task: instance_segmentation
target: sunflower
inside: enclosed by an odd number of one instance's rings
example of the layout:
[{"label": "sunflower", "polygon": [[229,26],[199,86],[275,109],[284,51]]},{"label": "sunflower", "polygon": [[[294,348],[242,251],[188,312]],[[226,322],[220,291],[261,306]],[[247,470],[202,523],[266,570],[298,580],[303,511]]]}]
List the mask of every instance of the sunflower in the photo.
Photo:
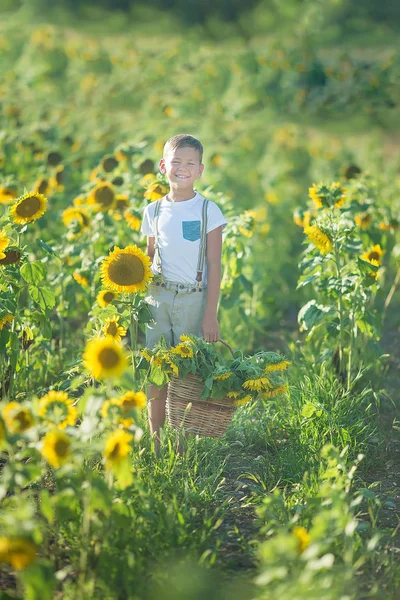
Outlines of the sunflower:
[{"label": "sunflower", "polygon": [[117,429],[107,436],[104,453],[103,455],[105,459],[105,465],[107,469],[111,469],[115,466],[118,466],[128,455],[131,449],[130,443],[134,439],[132,435],[122,429]]},{"label": "sunflower", "polygon": [[165,196],[168,192],[168,188],[163,184],[157,181],[155,181],[149,185],[144,194],[144,198],[151,202],[160,199]]},{"label": "sunflower", "polygon": [[169,368],[169,370],[174,376],[178,377],[179,375],[179,368],[176,364],[170,357],[166,356],[165,355],[164,360],[166,364]]},{"label": "sunflower", "polygon": [[236,406],[245,405],[247,404],[253,400],[253,397],[249,394],[235,400],[233,404]]},{"label": "sunflower", "polygon": [[10,314],[6,314],[5,316],[0,318],[0,331],[4,328],[7,323],[11,323],[14,319],[15,318],[14,315]]},{"label": "sunflower", "polygon": [[[120,403],[118,398],[112,398],[104,401],[101,408],[100,413],[103,418],[108,419],[112,418],[113,414],[114,413],[115,413],[119,416],[120,416],[121,410]],[[117,407],[117,410],[114,408]]]},{"label": "sunflower", "polygon": [[227,371],[216,375],[213,377],[214,381],[222,381],[227,379],[232,376],[232,372]]},{"label": "sunflower", "polygon": [[13,434],[22,433],[34,425],[34,420],[33,416],[30,410],[22,406],[19,402],[12,401],[5,405],[2,410],[2,415],[7,428]]},{"label": "sunflower", "polygon": [[335,199],[334,203],[334,207],[337,208],[341,207],[345,202],[347,195],[346,197],[346,192],[347,190],[341,186],[340,182],[333,182],[330,187],[330,191]]},{"label": "sunflower", "polygon": [[280,371],[288,369],[286,368],[292,363],[289,361],[284,360],[278,362],[267,365],[264,370],[266,373],[274,371]]},{"label": "sunflower", "polygon": [[50,181],[50,187],[54,190],[59,191],[63,191],[64,189],[63,180],[64,182],[64,167],[65,166],[61,165],[56,168],[55,173],[51,176]]},{"label": "sunflower", "polygon": [[117,317],[107,318],[102,330],[106,334],[104,335],[109,335],[119,342],[126,334],[127,330],[118,323],[120,317],[118,315]]},{"label": "sunflower", "polygon": [[39,400],[39,414],[45,422],[54,424],[60,429],[64,429],[69,425],[73,426],[76,424],[78,413],[77,409],[73,404],[73,400],[69,398],[66,392],[52,390],[49,392]]},{"label": "sunflower", "polygon": [[293,533],[296,538],[298,542],[298,554],[301,554],[309,545],[311,541],[311,538],[309,534],[305,528],[301,526],[297,526],[293,528]]},{"label": "sunflower", "polygon": [[18,224],[23,225],[34,221],[41,217],[46,211],[48,199],[44,195],[33,192],[26,194],[17,200],[12,206],[10,210],[11,215],[15,223]]},{"label": "sunflower", "polygon": [[89,216],[86,210],[82,208],[73,207],[69,207],[63,211],[62,216],[63,223],[67,227],[72,224],[79,227],[80,230],[89,227],[90,221]]},{"label": "sunflower", "polygon": [[185,334],[181,334],[179,339],[183,342],[190,343],[194,344],[194,340],[190,336]]},{"label": "sunflower", "polygon": [[294,223],[300,227],[304,227],[309,226],[311,217],[311,212],[309,211],[305,211],[302,209],[296,209],[293,215],[293,219]]},{"label": "sunflower", "polygon": [[323,196],[319,196],[318,193],[318,188],[316,184],[313,184],[309,189],[309,196],[315,203],[317,208],[322,208],[324,205],[324,200]]},{"label": "sunflower", "polygon": [[362,229],[366,229],[370,226],[371,222],[371,214],[367,213],[363,213],[355,215],[354,220],[357,226],[358,226]]},{"label": "sunflower", "polygon": [[[127,392],[122,396],[118,399],[118,403],[122,410],[124,414],[130,413],[133,409],[141,409],[146,406],[146,396],[143,392],[139,391],[140,392]],[[127,418],[121,418],[120,422],[124,427],[128,427],[136,422],[132,416]]]},{"label": "sunflower", "polygon": [[68,461],[71,455],[71,438],[63,431],[57,429],[47,433],[42,440],[42,445],[41,454],[51,466],[58,468]]},{"label": "sunflower", "polygon": [[7,247],[9,245],[10,239],[7,237],[6,232],[3,228],[1,231],[0,229],[0,259],[4,259],[7,255],[3,252]]},{"label": "sunflower", "polygon": [[0,536],[0,563],[2,562],[10,564],[13,568],[19,571],[30,565],[35,561],[37,554],[37,547],[33,542],[25,538],[18,537],[12,538],[4,536]]},{"label": "sunflower", "polygon": [[138,168],[139,172],[143,175],[152,174],[154,173],[154,163],[152,159],[147,158],[141,162]]},{"label": "sunflower", "polygon": [[20,261],[21,257],[21,253],[19,250],[13,249],[8,249],[5,253],[1,253],[5,255],[4,258],[0,258],[0,265],[5,265],[18,264]]},{"label": "sunflower", "polygon": [[115,207],[115,209],[121,211],[126,210],[129,205],[129,196],[126,194],[120,194],[116,196]]},{"label": "sunflower", "polygon": [[303,228],[305,233],[316,247],[320,250],[321,254],[326,254],[332,251],[332,244],[329,236],[325,233],[318,227],[314,225],[315,226],[307,226]]},{"label": "sunflower", "polygon": [[89,204],[93,205],[100,211],[104,212],[114,207],[115,203],[115,193],[114,188],[111,183],[105,182],[99,182],[93,189],[90,193],[88,199]]},{"label": "sunflower", "polygon": [[123,214],[129,227],[133,230],[136,231],[140,230],[141,221],[139,217],[135,212],[130,209],[127,209]]},{"label": "sunflower", "polygon": [[74,272],[72,276],[73,276],[74,280],[83,287],[87,288],[89,285],[88,279],[77,272]]},{"label": "sunflower", "polygon": [[194,354],[193,350],[191,346],[185,343],[180,343],[175,347],[171,349],[171,354],[176,354],[182,358],[192,358]]},{"label": "sunflower", "polygon": [[34,193],[43,194],[49,193],[50,191],[50,186],[49,182],[46,178],[42,177],[38,179],[38,181],[34,184],[33,191]]},{"label": "sunflower", "polygon": [[287,393],[288,387],[286,383],[275,388],[267,390],[264,392],[263,397],[264,399],[266,397],[271,398],[275,397],[279,395]]},{"label": "sunflower", "polygon": [[385,252],[381,248],[380,244],[378,244],[373,246],[370,250],[361,255],[361,259],[368,262],[373,265],[376,266],[380,266],[382,263],[382,257]]},{"label": "sunflower", "polygon": [[122,249],[116,247],[102,263],[100,270],[102,282],[106,287],[119,292],[134,293],[144,291],[153,276],[150,266],[150,258],[139,248],[135,245],[130,245]]},{"label": "sunflower", "polygon": [[111,172],[117,168],[119,164],[119,162],[115,157],[110,155],[111,156],[105,156],[102,160],[101,165],[101,169],[102,167],[103,171],[108,173]]},{"label": "sunflower", "polygon": [[243,383],[243,388],[246,389],[254,391],[259,391],[267,389],[272,387],[272,385],[268,378],[264,376],[262,376],[257,378],[248,380]]},{"label": "sunflower", "polygon": [[132,408],[136,408],[143,409],[146,405],[146,395],[141,391],[136,392],[128,391],[120,398],[120,402],[122,407],[127,410]]},{"label": "sunflower", "polygon": [[114,301],[118,296],[118,293],[114,291],[110,290],[101,290],[97,296],[97,301],[99,305],[103,308],[104,308]]},{"label": "sunflower", "polygon": [[105,338],[96,338],[88,342],[83,355],[83,360],[85,366],[95,379],[99,379],[117,377],[121,376],[128,367],[128,357],[121,343],[116,342],[110,335]]},{"label": "sunflower", "polygon": [[240,396],[240,392],[238,391],[231,391],[226,394],[226,396],[229,398],[233,398],[235,399],[239,397]]},{"label": "sunflower", "polygon": [[[122,186],[124,182],[124,178],[121,176],[116,176],[111,180],[112,184],[118,187]],[[118,198],[117,196],[117,200],[118,202]]]},{"label": "sunflower", "polygon": [[50,151],[47,156],[47,164],[50,166],[58,166],[60,162],[61,162],[63,158],[61,153],[57,151]]},{"label": "sunflower", "polygon": [[17,189],[15,186],[6,186],[4,187],[0,187],[0,204],[9,204],[13,203],[14,199],[18,196]]},{"label": "sunflower", "polygon": [[150,363],[152,357],[146,349],[142,349],[140,352],[141,354],[145,359],[147,361]]},{"label": "sunflower", "polygon": [[151,173],[144,175],[140,181],[140,186],[143,187],[147,188],[148,187],[150,183],[154,183],[157,181],[157,177],[154,173]]}]

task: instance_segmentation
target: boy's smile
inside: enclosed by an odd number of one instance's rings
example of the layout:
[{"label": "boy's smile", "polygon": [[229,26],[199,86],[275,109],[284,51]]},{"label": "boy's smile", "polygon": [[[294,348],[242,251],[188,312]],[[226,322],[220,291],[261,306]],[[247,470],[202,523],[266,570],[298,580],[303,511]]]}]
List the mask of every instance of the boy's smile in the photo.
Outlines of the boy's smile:
[{"label": "boy's smile", "polygon": [[204,166],[200,161],[200,154],[195,148],[189,147],[182,147],[169,152],[165,157],[161,159],[159,164],[161,172],[165,172],[170,185],[171,191],[175,189],[192,191],[194,183],[202,174]]}]

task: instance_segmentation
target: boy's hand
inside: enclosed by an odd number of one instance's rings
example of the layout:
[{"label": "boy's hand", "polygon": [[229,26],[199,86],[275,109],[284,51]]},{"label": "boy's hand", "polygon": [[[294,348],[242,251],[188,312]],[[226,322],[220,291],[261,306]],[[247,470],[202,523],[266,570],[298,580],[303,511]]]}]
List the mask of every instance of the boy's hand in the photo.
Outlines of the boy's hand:
[{"label": "boy's hand", "polygon": [[205,313],[202,323],[202,331],[204,339],[209,342],[214,342],[219,340],[219,326],[217,318],[215,314],[209,314]]}]

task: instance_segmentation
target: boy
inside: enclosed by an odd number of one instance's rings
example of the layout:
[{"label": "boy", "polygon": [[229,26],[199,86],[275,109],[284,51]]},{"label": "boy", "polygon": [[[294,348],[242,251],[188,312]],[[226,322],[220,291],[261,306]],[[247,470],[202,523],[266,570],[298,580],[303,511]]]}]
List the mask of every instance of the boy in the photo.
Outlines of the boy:
[{"label": "boy", "polygon": [[[160,172],[166,174],[170,189],[164,198],[145,207],[141,231],[147,238],[147,251],[152,261],[152,270],[158,277],[151,283],[146,299],[154,320],[146,329],[146,346],[153,347],[163,335],[172,346],[178,344],[180,335],[186,333],[204,337],[206,341],[213,342],[219,339],[217,313],[221,276],[222,231],[227,222],[218,206],[213,202],[204,199],[193,187],[196,180],[201,177],[204,169],[202,162],[203,148],[199,140],[188,134],[179,134],[169,139],[164,146],[163,158],[159,161]],[[159,450],[159,432],[164,423],[167,386],[160,388],[149,384],[148,396],[150,400],[148,407],[150,430],[155,437],[155,449]]]}]

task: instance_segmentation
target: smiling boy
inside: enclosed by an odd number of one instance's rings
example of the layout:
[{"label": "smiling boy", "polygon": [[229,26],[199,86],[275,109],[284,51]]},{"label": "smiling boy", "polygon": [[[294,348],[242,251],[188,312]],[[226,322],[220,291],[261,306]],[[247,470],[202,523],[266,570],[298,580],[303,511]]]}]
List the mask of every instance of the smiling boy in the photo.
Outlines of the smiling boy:
[{"label": "smiling boy", "polygon": [[[219,328],[217,314],[221,276],[222,231],[227,222],[218,206],[214,202],[207,200],[194,189],[195,181],[202,176],[204,168],[202,161],[203,147],[199,140],[188,134],[179,134],[166,141],[163,156],[159,162],[160,172],[166,174],[170,188],[168,194],[158,201],[150,204],[145,208],[141,230],[147,237],[147,251],[152,261],[152,271],[158,276],[150,286],[146,299],[154,321],[146,326],[146,347],[153,347],[163,335],[170,345],[178,345],[180,334],[202,335],[206,341],[213,342],[219,340]],[[151,434],[155,434],[156,450],[159,443],[159,431],[165,420],[165,406],[167,387],[159,388],[150,384],[148,392],[149,401],[148,408]]]}]

